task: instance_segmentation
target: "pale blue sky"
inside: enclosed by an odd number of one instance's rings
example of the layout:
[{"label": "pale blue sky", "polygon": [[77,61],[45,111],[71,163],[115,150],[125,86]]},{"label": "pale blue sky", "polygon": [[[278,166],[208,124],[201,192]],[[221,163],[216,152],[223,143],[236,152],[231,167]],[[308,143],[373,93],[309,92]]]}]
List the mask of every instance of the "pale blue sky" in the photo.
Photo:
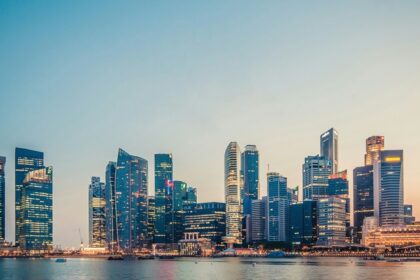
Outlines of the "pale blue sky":
[{"label": "pale blue sky", "polygon": [[288,177],[290,185],[301,185],[301,165],[305,156],[319,153],[319,134],[333,126],[340,132],[340,169],[351,169],[363,163],[364,139],[373,134],[385,134],[386,148],[402,148],[405,152],[405,173],[406,201],[414,204],[415,213],[420,217],[420,182],[418,166],[420,134],[418,130],[420,95],[420,1],[107,1],[0,1],[0,115],[2,122],[0,133],[0,155],[7,156],[7,238],[12,240],[14,229],[14,150],[16,146],[45,151],[46,163],[54,166],[54,243],[66,246],[79,244],[78,227],[87,241],[87,191],[91,175],[104,177],[105,164],[116,159],[118,147],[149,160],[150,177],[149,190],[153,190],[153,153],[173,152],[175,178],[197,186],[200,201],[223,200],[223,152],[230,140],[238,141],[241,146],[256,144],[261,152],[261,189],[264,194],[266,165]]}]

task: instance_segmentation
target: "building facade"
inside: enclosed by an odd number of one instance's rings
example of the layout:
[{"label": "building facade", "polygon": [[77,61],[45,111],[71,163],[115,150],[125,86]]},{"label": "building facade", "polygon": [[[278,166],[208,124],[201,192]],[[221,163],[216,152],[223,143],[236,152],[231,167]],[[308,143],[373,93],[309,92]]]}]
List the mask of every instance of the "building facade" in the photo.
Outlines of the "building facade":
[{"label": "building facade", "polygon": [[173,241],[172,228],[172,208],[173,200],[172,196],[173,184],[173,169],[172,154],[155,154],[155,243],[170,243]]},{"label": "building facade", "polygon": [[267,201],[267,197],[266,196],[261,199],[258,199],[252,200],[251,209],[251,238],[252,242],[261,242],[266,240],[266,223]]},{"label": "building facade", "polygon": [[245,216],[251,214],[251,201],[259,198],[259,153],[255,145],[246,145],[244,151],[241,155],[241,171],[243,178],[243,212]]},{"label": "building facade", "polygon": [[303,199],[311,199],[316,200],[327,196],[328,182],[329,175],[331,174],[332,168],[331,161],[322,156],[309,156],[305,158],[305,161],[302,167],[303,179]]},{"label": "building facade", "polygon": [[380,152],[379,161],[374,164],[374,202],[375,214],[381,227],[392,227],[404,225],[404,198],[403,193],[404,189],[403,180],[403,150],[386,150]]},{"label": "building facade", "polygon": [[415,221],[415,217],[413,215],[413,206],[410,204],[404,204],[404,222],[406,225],[413,224]]},{"label": "building facade", "polygon": [[384,148],[384,136],[372,136],[366,139],[366,147],[365,162],[365,166],[370,165],[372,165],[379,160],[379,157],[380,153]]},{"label": "building facade", "polygon": [[115,201],[116,203],[116,174],[117,162],[109,162],[106,167],[105,176],[105,195],[106,205],[105,209],[106,227],[106,241],[108,248],[111,252],[115,252],[119,248],[117,234],[117,211]]},{"label": "building facade", "polygon": [[356,237],[357,241],[360,241],[362,237],[362,230],[363,222],[365,218],[374,216],[374,197],[373,174],[373,165],[367,165],[365,166],[358,167],[353,170],[353,209],[354,217],[353,221],[356,233]]},{"label": "building facade", "polygon": [[317,245],[329,246],[336,245],[341,245],[345,244],[346,236],[346,220],[345,222],[346,214],[346,200],[336,197],[329,197],[318,200],[318,235]]},{"label": "building facade", "polygon": [[239,145],[235,142],[230,142],[225,151],[224,160],[225,199],[226,207],[226,229],[225,242],[231,245],[242,243],[242,205],[241,198],[242,188],[240,172],[241,162],[241,155]]},{"label": "building facade", "polygon": [[22,148],[16,148],[15,151],[15,238],[17,246],[20,240],[22,220],[20,215],[21,213],[21,205],[20,207],[21,199],[21,190],[23,186],[23,182],[28,172],[35,170],[40,169],[44,167],[44,156],[43,152],[36,151]]},{"label": "building facade", "polygon": [[150,242],[154,243],[155,227],[155,197],[153,196],[149,196],[148,199],[148,234]]},{"label": "building facade", "polygon": [[306,200],[302,202],[300,202],[290,205],[290,225],[289,227],[290,231],[289,235],[290,241],[294,246],[311,246],[316,244],[318,235],[317,230],[317,201],[311,200]]},{"label": "building facade", "polygon": [[334,174],[338,172],[338,132],[333,128],[332,128],[320,135],[320,155],[331,162],[332,167],[330,173]]},{"label": "building facade", "polygon": [[105,191],[105,183],[101,182],[99,177],[91,177],[91,183],[89,186],[89,198],[88,202],[89,206],[89,246],[96,248],[104,248],[106,245],[106,221],[105,210],[106,206]]},{"label": "building facade", "polygon": [[5,170],[6,158],[2,156],[0,156],[0,243],[5,240],[5,195],[6,197]]},{"label": "building facade", "polygon": [[288,198],[287,185],[287,178],[279,175],[279,173],[275,172],[269,172],[267,175],[267,197],[268,203],[267,214],[268,212],[267,221],[267,241],[288,241],[289,227],[289,208],[290,202]]},{"label": "building facade", "polygon": [[19,243],[20,248],[25,251],[45,251],[51,249],[53,242],[53,172],[52,167],[45,167],[27,173],[20,189],[21,200],[20,205],[21,229]]}]

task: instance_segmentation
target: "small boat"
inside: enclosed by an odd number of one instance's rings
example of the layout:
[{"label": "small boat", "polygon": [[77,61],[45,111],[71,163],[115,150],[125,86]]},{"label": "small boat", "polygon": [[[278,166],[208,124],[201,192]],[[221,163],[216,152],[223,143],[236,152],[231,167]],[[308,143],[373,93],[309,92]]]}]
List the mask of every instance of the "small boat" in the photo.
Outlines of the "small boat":
[{"label": "small boat", "polygon": [[124,260],[123,256],[121,255],[113,255],[109,256],[107,260]]},{"label": "small boat", "polygon": [[57,258],[56,261],[58,263],[63,263],[67,261],[65,258]]}]

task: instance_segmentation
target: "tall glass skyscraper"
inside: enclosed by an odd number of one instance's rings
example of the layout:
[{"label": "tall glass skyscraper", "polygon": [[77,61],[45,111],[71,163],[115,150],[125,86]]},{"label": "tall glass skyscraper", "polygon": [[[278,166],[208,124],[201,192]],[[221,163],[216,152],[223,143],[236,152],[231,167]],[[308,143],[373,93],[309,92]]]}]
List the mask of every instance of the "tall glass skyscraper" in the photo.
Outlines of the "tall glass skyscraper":
[{"label": "tall glass skyscraper", "polygon": [[365,165],[367,166],[358,167],[353,170],[353,197],[354,219],[353,221],[358,241],[362,240],[362,229],[364,218],[374,216],[374,197],[373,174],[373,165]]},{"label": "tall glass skyscraper", "polygon": [[331,173],[335,174],[336,173],[338,172],[338,132],[333,128],[332,128],[320,135],[320,155],[331,162],[332,166]]},{"label": "tall glass skyscraper", "polygon": [[41,152],[20,148],[16,148],[15,151],[15,238],[17,246],[19,243],[21,232],[22,217],[20,216],[21,212],[21,205],[20,207],[21,199],[21,190],[23,186],[23,182],[28,172],[35,170],[40,169],[44,167],[44,154]]},{"label": "tall glass skyscraper", "polygon": [[365,165],[373,165],[374,163],[375,162],[379,160],[380,150],[381,152],[384,148],[384,136],[372,136],[368,138],[367,137],[366,142],[366,143]]},{"label": "tall glass skyscraper", "polygon": [[224,162],[225,195],[226,209],[226,231],[225,242],[231,245],[242,243],[242,218],[241,195],[242,189],[240,172],[241,160],[241,155],[239,145],[235,142],[230,142],[225,151]]},{"label": "tall glass skyscraper", "polygon": [[260,242],[266,240],[266,220],[267,198],[266,196],[261,199],[252,200],[252,204],[251,209],[252,209],[251,218],[251,240],[254,242]]},{"label": "tall glass skyscraper", "polygon": [[290,232],[289,234],[290,238],[290,242],[294,245],[300,246],[305,245],[315,245],[317,240],[317,201],[311,200],[305,200],[305,201],[297,203],[290,205],[290,227],[289,225]]},{"label": "tall glass skyscraper", "polygon": [[346,216],[345,220],[346,222],[346,229],[351,227],[350,226],[350,207],[349,186],[349,182],[347,179],[347,169],[336,174],[331,174],[328,180],[328,196],[332,196],[341,198],[345,200],[346,202],[346,208],[345,206]]},{"label": "tall glass skyscraper", "polygon": [[391,226],[400,226],[404,225],[404,200],[403,193],[404,189],[403,180],[403,150],[386,150],[380,152],[379,161],[374,164],[374,196],[375,216],[378,219],[379,225],[384,227]]},{"label": "tall glass skyscraper", "polygon": [[172,210],[173,200],[172,196],[173,188],[173,169],[172,154],[155,154],[155,243],[171,243],[173,239],[171,224],[172,224]]},{"label": "tall glass skyscraper", "polygon": [[0,242],[5,240],[5,188],[5,170],[6,158],[2,156],[0,156]]},{"label": "tall glass skyscraper", "polygon": [[110,251],[113,253],[119,249],[118,243],[117,224],[117,211],[115,202],[116,200],[116,174],[117,162],[109,162],[106,167],[105,176],[105,192],[106,206],[105,210],[106,216],[106,242]]},{"label": "tall glass skyscraper", "polygon": [[331,161],[322,156],[309,156],[305,158],[305,161],[302,167],[303,177],[303,199],[311,199],[316,200],[327,196],[328,184],[328,179],[332,169]]},{"label": "tall glass skyscraper", "polygon": [[148,222],[147,215],[148,181],[148,162],[143,158],[131,155],[119,148],[116,172],[116,189],[115,196],[116,218],[118,244],[120,249],[126,252],[132,252],[133,249],[141,247],[148,242]]},{"label": "tall glass skyscraper", "polygon": [[289,227],[289,208],[290,202],[288,198],[287,185],[287,178],[281,176],[276,172],[269,172],[267,175],[267,198],[268,202],[267,231],[267,241],[288,241]]},{"label": "tall glass skyscraper", "polygon": [[51,166],[28,172],[23,180],[23,184],[20,190],[21,201],[20,206],[21,228],[19,243],[22,250],[46,250],[51,249],[53,241],[53,171]]},{"label": "tall glass skyscraper", "polygon": [[243,178],[243,214],[247,215],[251,214],[251,200],[259,199],[259,153],[255,145],[246,145],[244,151],[241,156],[241,170]]},{"label": "tall glass skyscraper", "polygon": [[319,235],[317,243],[319,245],[329,246],[334,245],[341,245],[345,244],[346,228],[345,222],[346,214],[346,201],[338,197],[329,197],[318,200],[318,221]]},{"label": "tall glass skyscraper", "polygon": [[154,230],[155,224],[155,197],[153,196],[149,196],[148,199],[148,232],[149,240],[152,242],[154,242],[155,229]]},{"label": "tall glass skyscraper", "polygon": [[89,247],[98,247],[103,248],[106,244],[106,229],[105,210],[106,206],[105,191],[105,184],[101,182],[99,177],[91,177],[91,183],[89,186]]}]

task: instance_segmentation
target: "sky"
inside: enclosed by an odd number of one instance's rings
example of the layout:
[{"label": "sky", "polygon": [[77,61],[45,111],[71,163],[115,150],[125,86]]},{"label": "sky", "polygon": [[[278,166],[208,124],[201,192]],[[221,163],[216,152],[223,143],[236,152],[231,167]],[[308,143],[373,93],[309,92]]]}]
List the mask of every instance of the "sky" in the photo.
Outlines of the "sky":
[{"label": "sky", "polygon": [[339,169],[352,169],[363,164],[365,139],[372,135],[384,135],[386,149],[404,149],[404,174],[405,202],[414,204],[414,212],[420,218],[419,131],[420,109],[420,1],[86,1],[23,1],[5,0],[0,2],[0,154],[7,157],[6,179],[7,239],[14,240],[14,148],[21,147],[44,151],[46,164],[54,166],[54,243],[64,247],[80,244],[79,229],[86,244],[88,233],[88,188],[91,176],[104,176],[106,163],[116,160],[118,147],[149,160],[149,193],[154,194],[153,155],[157,153],[173,153],[174,177],[197,187],[199,201],[224,201],[223,162],[224,150],[230,141],[237,141],[242,148],[248,144],[256,144],[260,152],[261,195],[266,194],[266,170],[279,172],[288,178],[289,186],[301,185],[301,168],[305,156],[319,154],[319,135],[333,126],[339,133]]}]

